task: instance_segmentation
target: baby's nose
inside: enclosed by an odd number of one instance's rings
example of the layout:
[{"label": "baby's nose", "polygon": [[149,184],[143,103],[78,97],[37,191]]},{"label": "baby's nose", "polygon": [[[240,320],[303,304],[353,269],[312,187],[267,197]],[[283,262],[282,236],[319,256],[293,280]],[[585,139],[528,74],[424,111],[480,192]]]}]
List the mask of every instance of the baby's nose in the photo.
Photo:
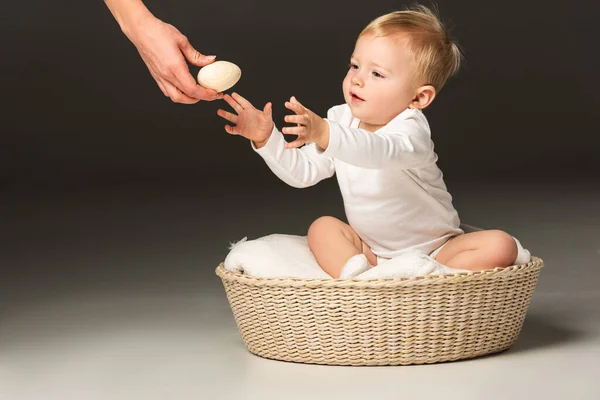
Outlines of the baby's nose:
[{"label": "baby's nose", "polygon": [[352,82],[354,85],[361,86],[363,85],[363,82],[361,78],[357,75],[356,75],[352,78]]}]

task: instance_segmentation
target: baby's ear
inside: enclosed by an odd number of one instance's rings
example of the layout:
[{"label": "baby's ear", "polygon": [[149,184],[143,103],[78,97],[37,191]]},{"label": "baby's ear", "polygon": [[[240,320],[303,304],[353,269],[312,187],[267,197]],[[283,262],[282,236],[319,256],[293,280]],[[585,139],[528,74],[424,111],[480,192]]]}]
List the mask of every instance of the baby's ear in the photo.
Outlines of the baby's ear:
[{"label": "baby's ear", "polygon": [[415,97],[410,104],[410,108],[419,109],[423,109],[430,105],[436,96],[436,92],[435,88],[431,85],[425,85],[417,88],[417,93]]}]

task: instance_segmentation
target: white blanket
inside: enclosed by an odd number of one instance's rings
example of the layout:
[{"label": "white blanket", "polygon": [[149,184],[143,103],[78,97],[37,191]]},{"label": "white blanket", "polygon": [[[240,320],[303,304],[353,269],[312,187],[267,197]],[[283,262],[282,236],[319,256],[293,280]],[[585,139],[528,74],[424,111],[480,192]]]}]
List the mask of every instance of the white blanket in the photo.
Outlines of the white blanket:
[{"label": "white blanket", "polygon": [[315,278],[332,278],[322,270],[308,246],[307,237],[303,236],[280,234],[273,234],[253,240],[248,241],[246,237],[231,246],[230,251],[224,262],[225,269],[259,278],[282,277]]},{"label": "white blanket", "polygon": [[[293,277],[308,279],[313,278],[320,278],[331,279],[331,277],[321,269],[309,248],[306,236],[302,236],[282,234],[273,234],[252,240],[243,239],[236,243],[231,244],[230,251],[224,262],[225,269],[241,273],[258,278]],[[418,252],[408,252],[380,264],[354,277],[354,279],[373,279],[423,276],[431,274],[443,275],[469,271],[453,269],[439,263],[428,255]],[[515,238],[520,253],[515,264],[522,264],[530,261],[530,255]],[[479,230],[463,224],[461,227],[465,232]]]}]

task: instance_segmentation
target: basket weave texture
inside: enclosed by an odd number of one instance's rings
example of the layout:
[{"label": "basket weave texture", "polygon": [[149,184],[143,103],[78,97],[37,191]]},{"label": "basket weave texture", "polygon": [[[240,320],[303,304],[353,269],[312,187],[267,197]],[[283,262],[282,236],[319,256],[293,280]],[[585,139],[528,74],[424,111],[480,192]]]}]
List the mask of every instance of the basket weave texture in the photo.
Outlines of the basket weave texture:
[{"label": "basket weave texture", "polygon": [[431,275],[423,277],[369,280],[274,278],[257,278],[225,270],[221,262],[215,273],[221,278],[236,322],[247,349],[258,356],[285,361],[334,365],[400,365],[434,363],[470,358],[507,350],[519,336],[543,263],[542,259],[533,256],[531,263],[500,269],[449,275]]}]

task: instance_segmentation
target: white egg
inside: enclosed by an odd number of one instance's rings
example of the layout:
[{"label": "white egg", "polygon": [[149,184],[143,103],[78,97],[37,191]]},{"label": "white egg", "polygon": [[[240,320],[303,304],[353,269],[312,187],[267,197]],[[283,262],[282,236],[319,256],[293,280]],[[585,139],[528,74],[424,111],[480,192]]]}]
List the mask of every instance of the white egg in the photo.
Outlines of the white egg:
[{"label": "white egg", "polygon": [[226,61],[217,61],[201,68],[198,74],[197,78],[199,85],[221,92],[230,88],[238,82],[241,76],[241,69],[236,64]]}]

